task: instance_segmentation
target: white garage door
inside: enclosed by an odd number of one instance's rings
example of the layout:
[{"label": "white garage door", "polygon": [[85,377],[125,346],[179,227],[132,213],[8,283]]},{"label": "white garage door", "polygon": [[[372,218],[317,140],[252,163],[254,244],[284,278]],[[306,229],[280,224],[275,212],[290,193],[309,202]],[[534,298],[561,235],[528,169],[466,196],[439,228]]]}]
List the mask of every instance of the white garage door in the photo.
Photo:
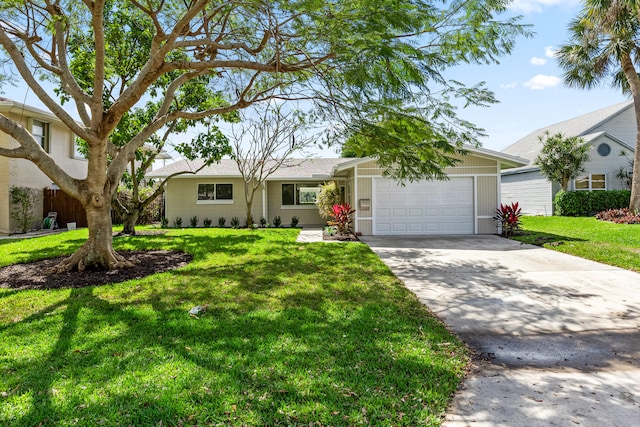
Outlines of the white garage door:
[{"label": "white garage door", "polygon": [[404,187],[392,180],[384,178],[375,178],[374,221],[374,235],[389,235],[402,234],[409,235],[432,234],[474,234],[474,222],[473,177],[453,177],[446,181],[431,181],[407,182]]}]

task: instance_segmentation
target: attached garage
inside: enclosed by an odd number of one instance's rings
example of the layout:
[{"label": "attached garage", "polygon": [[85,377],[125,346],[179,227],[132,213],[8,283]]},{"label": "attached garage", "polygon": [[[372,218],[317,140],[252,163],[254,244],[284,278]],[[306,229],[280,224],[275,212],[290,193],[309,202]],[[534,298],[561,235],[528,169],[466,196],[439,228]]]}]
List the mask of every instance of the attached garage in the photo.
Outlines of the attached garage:
[{"label": "attached garage", "polygon": [[431,181],[425,180],[407,183],[403,186],[397,182],[386,178],[375,178],[374,183],[375,217],[373,234],[380,235],[404,235],[441,234],[474,234],[474,212],[473,177],[454,177],[447,181]]},{"label": "attached garage", "polygon": [[401,183],[383,176],[384,170],[371,158],[357,159],[337,165],[331,175],[344,180],[347,199],[355,208],[355,230],[363,235],[444,235],[467,234],[494,234],[498,233],[497,224],[493,217],[499,205],[500,195],[500,175],[502,169],[522,166],[526,160],[489,150],[466,146],[467,155],[459,155],[459,164],[445,170],[449,180],[424,180]]}]

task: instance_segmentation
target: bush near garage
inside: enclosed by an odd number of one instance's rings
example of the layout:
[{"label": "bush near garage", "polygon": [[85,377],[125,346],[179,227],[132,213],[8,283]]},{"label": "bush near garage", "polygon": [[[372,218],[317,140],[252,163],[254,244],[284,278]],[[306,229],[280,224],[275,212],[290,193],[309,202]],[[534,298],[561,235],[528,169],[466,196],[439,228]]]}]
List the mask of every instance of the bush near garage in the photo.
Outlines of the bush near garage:
[{"label": "bush near garage", "polygon": [[606,211],[612,209],[621,209],[629,206],[630,200],[630,190],[609,190],[605,191],[574,191],[566,192],[562,191],[558,192],[555,198],[555,211],[556,215],[565,216],[590,216],[594,215],[598,212]]}]

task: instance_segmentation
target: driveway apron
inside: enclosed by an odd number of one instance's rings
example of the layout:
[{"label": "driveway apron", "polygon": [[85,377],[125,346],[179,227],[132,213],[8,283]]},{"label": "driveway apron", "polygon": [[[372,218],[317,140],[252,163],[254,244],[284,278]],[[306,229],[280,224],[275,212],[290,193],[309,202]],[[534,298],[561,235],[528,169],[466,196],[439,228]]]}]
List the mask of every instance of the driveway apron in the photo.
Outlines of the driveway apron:
[{"label": "driveway apron", "polygon": [[476,352],[475,367],[457,393],[442,425],[446,427],[479,426],[640,426],[640,274],[494,236],[410,237],[367,237],[365,241],[418,298]]}]

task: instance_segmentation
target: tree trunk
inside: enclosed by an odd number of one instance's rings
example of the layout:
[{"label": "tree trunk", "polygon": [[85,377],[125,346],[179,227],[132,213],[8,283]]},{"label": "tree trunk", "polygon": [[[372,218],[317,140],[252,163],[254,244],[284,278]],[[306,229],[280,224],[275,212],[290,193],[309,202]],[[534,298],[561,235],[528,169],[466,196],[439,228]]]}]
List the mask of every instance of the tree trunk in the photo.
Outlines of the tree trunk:
[{"label": "tree trunk", "polygon": [[640,79],[629,54],[627,54],[620,58],[623,70],[629,84],[633,98],[635,116],[637,133],[636,134],[636,145],[635,149],[633,171],[629,209],[633,211],[640,210]]},{"label": "tree trunk", "polygon": [[126,235],[136,235],[135,226],[139,218],[140,210],[135,208],[134,208],[129,210],[129,212],[123,216],[122,221],[123,219],[123,229],[121,234]]},{"label": "tree trunk", "polygon": [[54,268],[54,273],[61,273],[75,270],[82,271],[86,269],[101,269],[110,270],[133,267],[133,263],[127,260],[113,249],[112,242],[111,205],[109,196],[100,195],[94,194],[84,206],[86,211],[89,232],[89,236],[87,240],[74,254],[62,261],[59,265]]}]

